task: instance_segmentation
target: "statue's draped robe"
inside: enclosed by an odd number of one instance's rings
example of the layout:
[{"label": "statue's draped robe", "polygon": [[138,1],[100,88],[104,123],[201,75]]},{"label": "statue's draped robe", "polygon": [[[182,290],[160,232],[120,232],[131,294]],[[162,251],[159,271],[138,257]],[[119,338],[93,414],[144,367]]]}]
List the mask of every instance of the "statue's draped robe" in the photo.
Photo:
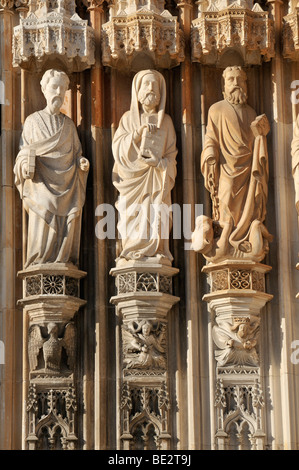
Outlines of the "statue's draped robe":
[{"label": "statue's draped robe", "polygon": [[[79,161],[82,151],[76,128],[72,120],[63,114],[52,115],[44,110],[31,115],[25,120],[20,146],[20,150],[16,160],[14,169],[15,177],[15,183],[20,193],[24,208],[28,214],[28,227],[26,267],[32,264],[40,264],[52,262],[78,264],[80,240],[82,210],[85,200],[87,173],[79,169]],[[24,179],[22,173],[22,167],[27,161],[27,157],[30,149],[34,149],[36,154],[35,172],[32,179]]]},{"label": "statue's draped robe", "polygon": [[248,105],[233,106],[226,99],[215,104],[210,108],[203,152],[201,162],[202,172],[205,178],[205,184],[208,190],[208,175],[210,171],[210,162],[213,158],[215,162],[215,186],[218,192],[219,206],[219,223],[221,227],[229,223],[233,224],[230,232],[229,243],[237,250],[242,248],[242,242],[248,241],[253,220],[263,222],[266,214],[268,170],[268,157],[266,143],[266,137],[262,135],[254,138],[250,125],[256,117],[255,111]]},{"label": "statue's draped robe", "polygon": [[[132,259],[138,259],[160,255],[172,261],[172,256],[169,250],[169,230],[167,225],[171,226],[171,214],[167,215],[167,210],[163,213],[159,210],[153,211],[153,208],[157,208],[164,204],[166,209],[171,205],[171,191],[174,185],[176,174],[176,136],[171,118],[164,114],[165,91],[163,93],[157,118],[158,126],[166,134],[163,156],[157,166],[151,166],[139,159],[138,156],[140,143],[136,144],[133,139],[134,132],[139,129],[141,123],[143,124],[138,108],[137,93],[138,86],[133,81],[132,102],[131,109],[122,116],[117,130],[114,136],[112,147],[115,160],[113,171],[113,184],[118,190],[120,196],[116,205],[118,209],[120,218],[118,226],[122,244],[122,250],[119,258]],[[157,216],[153,223],[153,212]]]}]

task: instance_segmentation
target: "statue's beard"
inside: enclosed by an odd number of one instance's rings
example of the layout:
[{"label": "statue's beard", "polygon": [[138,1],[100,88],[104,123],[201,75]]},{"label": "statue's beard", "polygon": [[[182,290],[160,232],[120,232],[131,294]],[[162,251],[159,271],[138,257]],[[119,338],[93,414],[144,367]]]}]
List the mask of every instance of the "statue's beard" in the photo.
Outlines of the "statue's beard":
[{"label": "statue's beard", "polygon": [[51,111],[56,113],[59,112],[60,109],[62,105],[62,101],[61,97],[57,96],[54,97],[48,101],[48,104],[49,108]]},{"label": "statue's beard", "polygon": [[224,98],[232,104],[245,104],[247,101],[247,93],[241,88],[235,88],[230,92],[228,93],[224,92]]},{"label": "statue's beard", "polygon": [[138,101],[143,105],[149,106],[154,108],[158,106],[160,102],[160,96],[153,92],[148,92],[150,93],[139,93],[138,96]]}]

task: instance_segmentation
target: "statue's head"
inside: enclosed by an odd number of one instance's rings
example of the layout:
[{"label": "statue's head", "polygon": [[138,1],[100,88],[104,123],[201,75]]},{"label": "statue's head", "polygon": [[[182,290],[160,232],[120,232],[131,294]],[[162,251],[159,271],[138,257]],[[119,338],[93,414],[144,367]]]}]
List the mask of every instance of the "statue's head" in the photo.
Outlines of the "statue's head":
[{"label": "statue's head", "polygon": [[59,335],[58,334],[58,326],[57,324],[53,322],[49,322],[47,327],[48,331],[48,334],[51,335],[51,334],[55,336]]},{"label": "statue's head", "polygon": [[58,114],[62,105],[64,101],[65,94],[69,86],[69,78],[65,72],[53,69],[48,69],[44,74],[40,83],[42,91],[46,99],[47,103],[47,107],[48,111],[52,114]]},{"label": "statue's head", "polygon": [[151,113],[158,113],[158,118],[157,127],[160,127],[164,118],[165,113],[166,95],[166,85],[165,80],[162,74],[155,70],[147,69],[149,70],[142,70],[135,74],[132,83],[132,90],[130,111],[135,126],[138,127],[141,125],[140,118],[140,108],[142,107],[144,111]]},{"label": "statue's head", "polygon": [[138,91],[138,102],[145,106],[149,109],[156,109],[160,102],[160,82],[155,71],[150,71],[144,75],[141,80]]},{"label": "statue's head", "polygon": [[224,93],[223,91],[224,98],[232,104],[245,104],[247,100],[247,77],[245,73],[240,66],[230,66],[225,69],[223,73],[224,85]]},{"label": "statue's head", "polygon": [[144,336],[149,336],[149,335],[151,332],[152,327],[151,326],[149,322],[145,322],[142,326],[142,332]]}]

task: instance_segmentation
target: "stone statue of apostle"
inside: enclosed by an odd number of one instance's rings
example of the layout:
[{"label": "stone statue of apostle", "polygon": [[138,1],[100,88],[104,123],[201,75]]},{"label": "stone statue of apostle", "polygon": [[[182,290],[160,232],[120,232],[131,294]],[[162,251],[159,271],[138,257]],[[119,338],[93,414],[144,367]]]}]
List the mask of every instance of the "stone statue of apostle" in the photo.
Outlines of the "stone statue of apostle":
[{"label": "stone statue of apostle", "polygon": [[68,117],[60,112],[69,83],[69,77],[63,72],[51,69],[43,75],[41,82],[42,91],[46,99],[47,105],[43,110],[33,113],[25,121],[20,144],[20,150],[17,156],[14,169],[15,177],[15,183],[22,199],[24,208],[28,214],[28,225],[27,248],[25,267],[47,263],[63,263],[78,266],[82,210],[85,200],[86,185],[89,166],[88,160],[82,156],[82,150],[74,122]]},{"label": "stone statue of apostle", "polygon": [[196,221],[196,228],[192,235],[193,249],[202,253],[207,260],[213,262],[218,262],[225,259],[244,259],[259,262],[264,258],[269,249],[268,243],[272,238],[263,223],[266,215],[266,207],[268,191],[268,157],[266,136],[270,129],[269,123],[265,114],[257,117],[255,112],[247,103],[247,78],[245,72],[238,66],[225,68],[223,75],[224,81],[224,100],[217,102],[209,109],[207,129],[201,159],[201,168],[206,187],[211,194],[213,217],[199,216]]},{"label": "stone statue of apostle", "polygon": [[169,227],[171,216],[167,211],[171,204],[171,191],[174,185],[176,174],[176,137],[174,128],[171,118],[165,113],[166,87],[164,77],[158,72],[154,70],[144,70],[137,73],[133,80],[132,86],[131,107],[122,117],[114,137],[112,146],[115,162],[113,170],[113,183],[119,192],[119,198],[117,204],[120,218],[118,227],[122,244],[122,249],[118,262],[122,260],[140,260],[154,257],[167,264],[171,264],[172,256],[169,250]]}]

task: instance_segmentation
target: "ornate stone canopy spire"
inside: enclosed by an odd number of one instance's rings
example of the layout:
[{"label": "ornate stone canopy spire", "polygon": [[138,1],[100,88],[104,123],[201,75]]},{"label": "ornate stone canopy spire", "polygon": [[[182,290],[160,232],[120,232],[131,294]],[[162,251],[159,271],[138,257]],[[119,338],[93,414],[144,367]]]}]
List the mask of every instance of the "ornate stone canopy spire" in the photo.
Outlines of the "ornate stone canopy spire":
[{"label": "ornate stone canopy spire", "polygon": [[13,64],[29,70],[41,70],[49,67],[49,64],[59,61],[69,73],[80,71],[90,67],[94,62],[94,33],[91,27],[87,25],[87,20],[82,20],[76,12],[76,7],[75,0],[58,0],[57,2],[50,0],[29,0],[28,5],[29,9],[27,14],[20,14],[20,24],[14,28],[13,43]]}]

